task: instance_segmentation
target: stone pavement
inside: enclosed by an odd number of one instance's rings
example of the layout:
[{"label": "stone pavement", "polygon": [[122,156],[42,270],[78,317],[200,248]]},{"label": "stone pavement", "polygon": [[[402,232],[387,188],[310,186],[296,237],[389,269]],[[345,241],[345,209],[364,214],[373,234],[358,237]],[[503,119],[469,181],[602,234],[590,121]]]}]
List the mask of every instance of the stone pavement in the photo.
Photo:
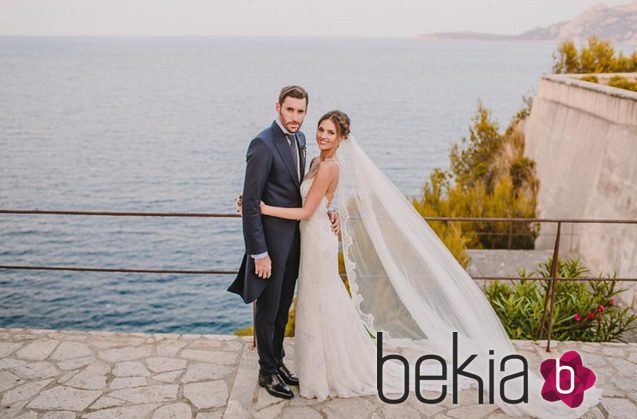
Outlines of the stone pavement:
[{"label": "stone pavement", "polygon": [[[386,405],[375,396],[346,399],[329,399],[323,402],[296,397],[288,402],[273,398],[256,385],[256,354],[250,339],[232,336],[160,334],[40,330],[26,329],[0,329],[0,418],[195,418],[199,419],[222,418],[395,418],[435,417],[440,418],[501,418],[505,415],[494,405],[477,405],[475,393],[464,391],[458,405],[451,404],[451,396],[439,405],[423,405],[412,395],[401,405]],[[581,353],[585,365],[593,369],[604,392],[602,403],[587,413],[587,418],[637,418],[637,344],[604,344],[561,342],[551,354],[546,354],[539,343],[517,340],[516,347],[529,360],[531,370],[536,371],[541,358],[574,349]],[[287,340],[286,346],[290,367],[294,349],[293,340]]]}]

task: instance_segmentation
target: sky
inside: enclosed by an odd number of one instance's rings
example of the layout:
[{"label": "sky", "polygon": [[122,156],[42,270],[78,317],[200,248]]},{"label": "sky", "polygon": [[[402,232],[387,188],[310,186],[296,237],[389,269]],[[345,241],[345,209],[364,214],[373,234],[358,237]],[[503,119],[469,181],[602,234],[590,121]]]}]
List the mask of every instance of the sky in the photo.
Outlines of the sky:
[{"label": "sky", "polygon": [[624,4],[630,0],[0,0],[0,35],[165,35],[278,36],[315,36],[410,37],[423,33],[467,30],[503,34],[517,34],[533,28],[571,19],[588,7],[599,4],[611,5]]}]

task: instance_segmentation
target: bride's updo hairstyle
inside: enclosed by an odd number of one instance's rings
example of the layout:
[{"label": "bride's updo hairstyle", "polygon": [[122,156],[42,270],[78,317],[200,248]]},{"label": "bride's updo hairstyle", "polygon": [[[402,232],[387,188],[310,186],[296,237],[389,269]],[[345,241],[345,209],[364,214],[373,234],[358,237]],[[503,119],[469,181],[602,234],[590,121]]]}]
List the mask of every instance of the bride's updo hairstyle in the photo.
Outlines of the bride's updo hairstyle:
[{"label": "bride's updo hairstyle", "polygon": [[328,119],[335,124],[337,131],[338,135],[342,137],[345,141],[350,133],[350,119],[347,114],[341,111],[337,110],[333,110],[328,112],[321,117],[318,122],[317,127],[324,121]]}]

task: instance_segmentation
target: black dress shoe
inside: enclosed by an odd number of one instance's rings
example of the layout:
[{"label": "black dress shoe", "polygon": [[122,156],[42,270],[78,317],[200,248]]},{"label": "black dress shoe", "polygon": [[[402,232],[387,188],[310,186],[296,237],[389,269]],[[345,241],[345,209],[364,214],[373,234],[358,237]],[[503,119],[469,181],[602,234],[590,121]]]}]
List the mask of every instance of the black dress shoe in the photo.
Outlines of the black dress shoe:
[{"label": "black dress shoe", "polygon": [[277,367],[277,372],[278,370],[279,375],[285,384],[290,385],[298,386],[299,384],[299,380],[297,376],[289,370],[286,366],[282,364],[281,366]]},{"label": "black dress shoe", "polygon": [[282,381],[278,374],[263,374],[259,373],[258,382],[261,387],[265,388],[267,392],[271,395],[275,397],[286,399],[291,399],[294,395],[287,385]]}]

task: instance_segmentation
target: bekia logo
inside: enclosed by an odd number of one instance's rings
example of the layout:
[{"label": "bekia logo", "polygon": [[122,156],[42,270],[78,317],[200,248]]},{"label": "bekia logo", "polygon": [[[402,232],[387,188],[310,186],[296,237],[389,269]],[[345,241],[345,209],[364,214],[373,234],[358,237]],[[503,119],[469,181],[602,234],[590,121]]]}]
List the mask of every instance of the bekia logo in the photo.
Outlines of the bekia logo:
[{"label": "bekia logo", "polygon": [[[449,369],[451,370],[452,404],[459,404],[459,382],[462,378],[475,381],[478,389],[478,404],[484,404],[484,381],[482,377],[467,370],[473,362],[478,359],[478,354],[471,354],[465,359],[459,359],[458,332],[452,332],[451,369],[447,364],[447,360],[437,354],[426,354],[418,358],[414,368],[410,367],[409,362],[405,357],[395,354],[383,355],[383,332],[377,332],[377,388],[379,397],[384,403],[397,404],[404,402],[409,396],[410,370],[415,373],[415,395],[420,402],[427,404],[436,404],[444,401],[448,391],[447,384],[441,384],[439,397],[432,399],[427,398],[421,392],[421,381],[447,381]],[[495,350],[489,350],[487,387],[489,396],[488,404],[494,404],[495,392],[499,391],[500,399],[509,404],[515,404],[528,403],[528,362],[524,357],[518,354],[510,354],[502,357],[498,366],[494,358]],[[389,360],[393,360],[401,362],[404,368],[404,392],[400,398],[392,399],[387,397],[383,391],[383,364]],[[422,364],[427,361],[434,361],[440,364],[441,369],[439,374],[426,374],[420,371]],[[523,391],[516,398],[508,397],[506,388],[516,380]],[[507,375],[503,375],[496,380],[495,373],[497,366],[500,372],[507,371]],[[514,371],[509,370],[509,364],[515,364]]]},{"label": "bekia logo", "polygon": [[[448,381],[448,368],[446,360],[440,356],[432,354],[425,354],[417,360],[415,368],[411,368],[407,359],[397,354],[383,355],[383,332],[377,334],[377,386],[379,398],[385,403],[396,404],[404,402],[409,396],[410,371],[415,372],[415,395],[420,402],[427,404],[438,404],[446,398],[448,390],[446,383],[441,385],[439,398],[427,399],[421,392],[421,381]],[[585,391],[589,389],[595,384],[596,376],[589,368],[584,367],[580,355],[577,351],[568,351],[558,359],[547,359],[540,364],[540,371],[545,381],[541,390],[541,397],[550,402],[561,401],[571,408],[577,408],[583,403]],[[500,360],[499,371],[508,373],[499,377],[499,386],[494,374],[498,366],[493,358],[494,350],[489,350],[487,387],[489,396],[488,404],[493,404],[495,394],[499,389],[499,399],[508,404],[528,403],[528,361],[518,353],[505,356]],[[465,370],[473,361],[477,360],[478,354],[471,354],[467,359],[461,360],[458,356],[458,332],[452,332],[452,347],[451,381],[453,404],[458,404],[458,382],[460,377],[476,381],[478,392],[478,404],[483,404],[484,380],[479,375],[470,373]],[[389,360],[401,361],[404,368],[404,391],[401,397],[395,399],[389,398],[383,393],[383,364]],[[422,374],[421,366],[424,361],[436,361],[442,366],[439,375]],[[516,380],[520,380],[522,392],[519,398],[511,398],[507,396],[506,387]],[[511,361],[520,361],[515,364],[520,366],[511,371],[507,368]]]},{"label": "bekia logo", "polygon": [[540,367],[540,371],[545,380],[541,393],[542,397],[546,400],[552,402],[561,400],[567,405],[572,408],[577,408],[582,404],[584,397],[584,392],[593,386],[596,380],[596,376],[590,369],[583,366],[581,358],[577,351],[568,351],[562,355],[559,359],[548,359],[542,362]]}]

